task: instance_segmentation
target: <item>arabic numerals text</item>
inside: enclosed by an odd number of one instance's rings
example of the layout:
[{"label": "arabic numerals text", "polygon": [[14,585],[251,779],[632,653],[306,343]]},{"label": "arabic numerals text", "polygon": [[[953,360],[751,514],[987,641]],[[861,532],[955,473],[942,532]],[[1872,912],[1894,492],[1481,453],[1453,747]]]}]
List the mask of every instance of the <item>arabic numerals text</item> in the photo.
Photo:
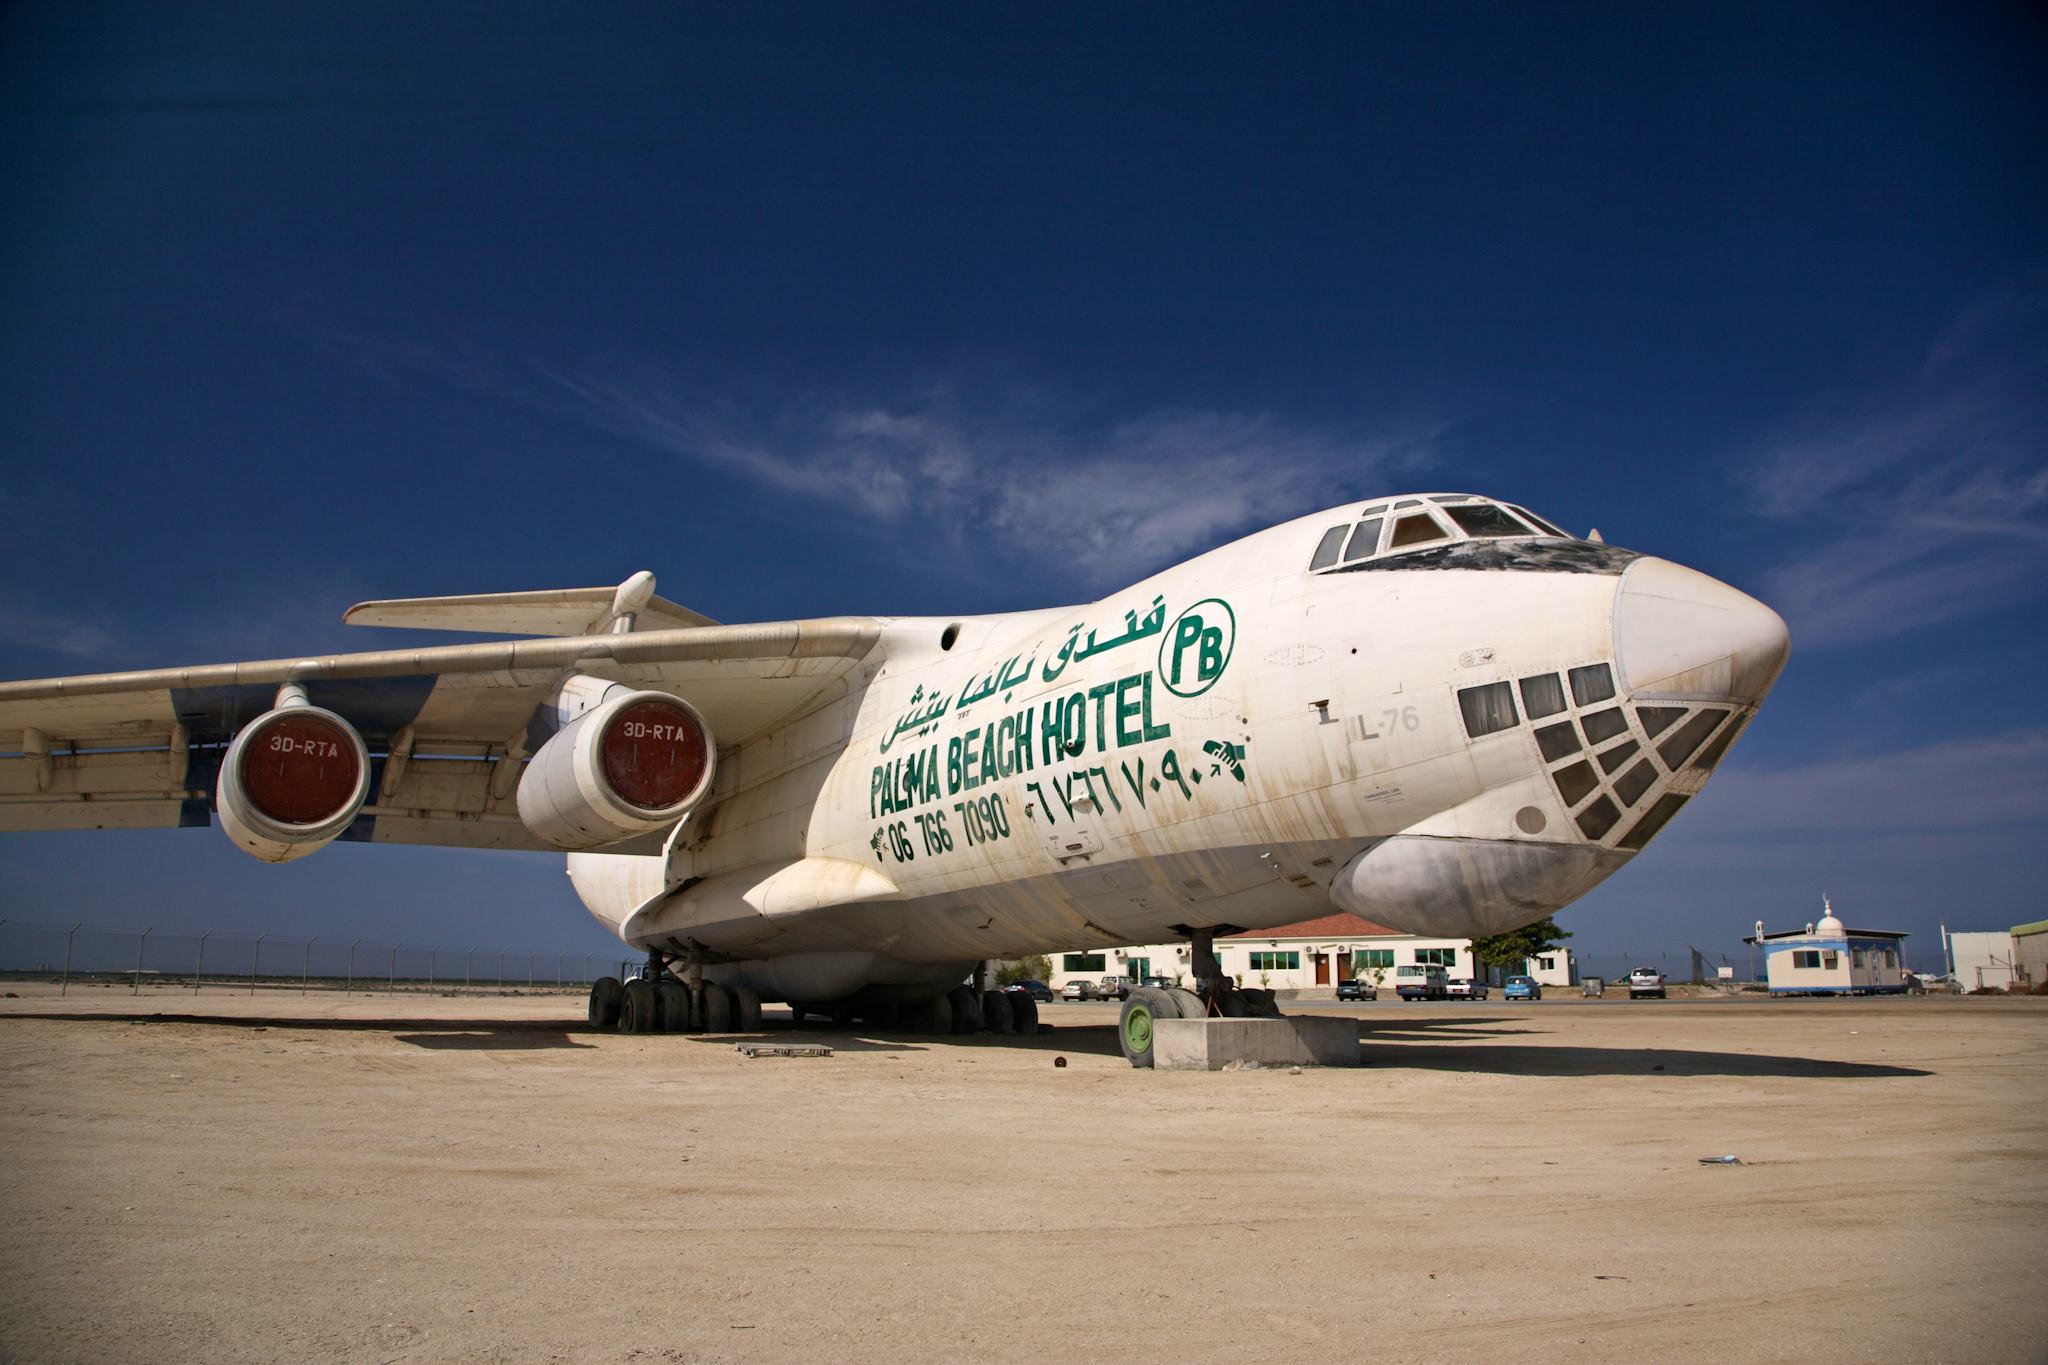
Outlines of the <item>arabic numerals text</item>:
[{"label": "arabic numerals text", "polygon": [[1002,797],[998,794],[953,803],[953,809],[959,815],[967,846],[972,847],[995,840],[1009,837],[1011,828]]},{"label": "arabic numerals text", "polygon": [[953,838],[946,824],[943,810],[920,814],[914,817],[922,832],[927,855],[936,855],[950,851],[954,848]]}]

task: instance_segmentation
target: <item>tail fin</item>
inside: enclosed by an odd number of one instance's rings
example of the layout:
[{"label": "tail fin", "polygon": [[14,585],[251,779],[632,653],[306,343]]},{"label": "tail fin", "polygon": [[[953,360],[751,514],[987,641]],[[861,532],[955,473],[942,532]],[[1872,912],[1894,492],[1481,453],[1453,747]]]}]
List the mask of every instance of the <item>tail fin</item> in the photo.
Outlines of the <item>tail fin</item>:
[{"label": "tail fin", "polygon": [[371,601],[357,604],[344,613],[343,622],[353,625],[536,636],[573,636],[718,625],[713,619],[654,595],[655,578],[643,570],[616,586]]}]

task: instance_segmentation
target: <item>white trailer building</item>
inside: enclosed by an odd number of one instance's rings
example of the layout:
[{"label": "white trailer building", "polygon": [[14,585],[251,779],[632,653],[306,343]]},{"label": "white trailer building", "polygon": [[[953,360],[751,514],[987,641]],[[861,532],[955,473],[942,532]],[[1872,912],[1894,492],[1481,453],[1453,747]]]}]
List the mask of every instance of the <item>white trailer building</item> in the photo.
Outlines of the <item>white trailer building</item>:
[{"label": "white trailer building", "polygon": [[1983,932],[1957,932],[1948,934],[1951,970],[1960,990],[1966,992],[1982,989],[2007,990],[2017,977],[2015,939],[2010,931],[1987,931]]},{"label": "white trailer building", "polygon": [[1771,995],[1903,993],[1906,989],[1902,942],[1907,933],[1847,928],[1824,898],[1824,917],[1797,930],[1751,935],[1743,941],[1764,947],[1768,990]]}]

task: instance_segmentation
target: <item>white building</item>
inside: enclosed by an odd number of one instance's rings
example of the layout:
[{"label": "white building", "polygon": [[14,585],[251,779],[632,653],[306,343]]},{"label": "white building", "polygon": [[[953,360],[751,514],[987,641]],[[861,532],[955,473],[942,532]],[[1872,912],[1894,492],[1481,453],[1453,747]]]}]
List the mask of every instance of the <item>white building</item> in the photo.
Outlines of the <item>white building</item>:
[{"label": "white building", "polygon": [[1967,992],[1979,989],[2006,990],[2015,980],[2017,959],[2014,936],[2008,931],[1951,933],[1947,935],[1953,976],[1960,990]]},{"label": "white building", "polygon": [[1847,928],[1824,899],[1824,918],[1801,929],[1753,935],[1744,940],[1765,948],[1767,988],[1772,995],[1902,993],[1906,988],[1902,943],[1905,933]]},{"label": "white building", "polygon": [[[1306,921],[1218,938],[1213,948],[1225,973],[1241,986],[1293,991],[1326,989],[1355,976],[1390,988],[1396,965],[1438,964],[1453,978],[1478,976],[1470,940],[1404,934],[1347,913],[1337,913]],[[1054,954],[1051,986],[1057,992],[1070,980],[1120,976],[1137,980],[1153,974],[1191,984],[1190,949],[1185,943]],[[1569,986],[1577,977],[1571,951],[1560,946],[1524,965],[1526,973],[1545,986]]]}]

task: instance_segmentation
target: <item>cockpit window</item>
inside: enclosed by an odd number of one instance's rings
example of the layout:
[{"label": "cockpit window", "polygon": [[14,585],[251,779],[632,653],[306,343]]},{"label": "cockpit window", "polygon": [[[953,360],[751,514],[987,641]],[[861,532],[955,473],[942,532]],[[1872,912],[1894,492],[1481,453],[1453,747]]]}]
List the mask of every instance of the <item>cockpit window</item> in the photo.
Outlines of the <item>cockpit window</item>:
[{"label": "cockpit window", "polygon": [[1353,532],[1344,554],[1344,560],[1348,562],[1370,556],[1377,551],[1382,520],[1376,518],[1360,522]]},{"label": "cockpit window", "polygon": [[1397,549],[1426,543],[1447,538],[1447,533],[1428,513],[1413,513],[1402,517],[1396,522],[1390,540],[1389,549]]},{"label": "cockpit window", "polygon": [[1550,522],[1517,505],[1510,505],[1511,510],[1547,533],[1566,539],[1572,538],[1569,534]]},{"label": "cockpit window", "polygon": [[1378,516],[1386,512],[1387,504],[1381,503],[1363,509],[1360,514],[1361,518]]},{"label": "cockpit window", "polygon": [[1397,510],[1421,506],[1423,502],[1419,499],[1407,499],[1398,501],[1393,504],[1394,509]]},{"label": "cockpit window", "polygon": [[1348,531],[1347,527],[1340,525],[1326,530],[1316,548],[1310,567],[1312,572],[1328,568],[1336,563]]},{"label": "cockpit window", "polygon": [[1473,503],[1448,507],[1444,509],[1453,521],[1469,535],[1476,537],[1528,536],[1533,534],[1530,528],[1500,508],[1488,503]]}]

